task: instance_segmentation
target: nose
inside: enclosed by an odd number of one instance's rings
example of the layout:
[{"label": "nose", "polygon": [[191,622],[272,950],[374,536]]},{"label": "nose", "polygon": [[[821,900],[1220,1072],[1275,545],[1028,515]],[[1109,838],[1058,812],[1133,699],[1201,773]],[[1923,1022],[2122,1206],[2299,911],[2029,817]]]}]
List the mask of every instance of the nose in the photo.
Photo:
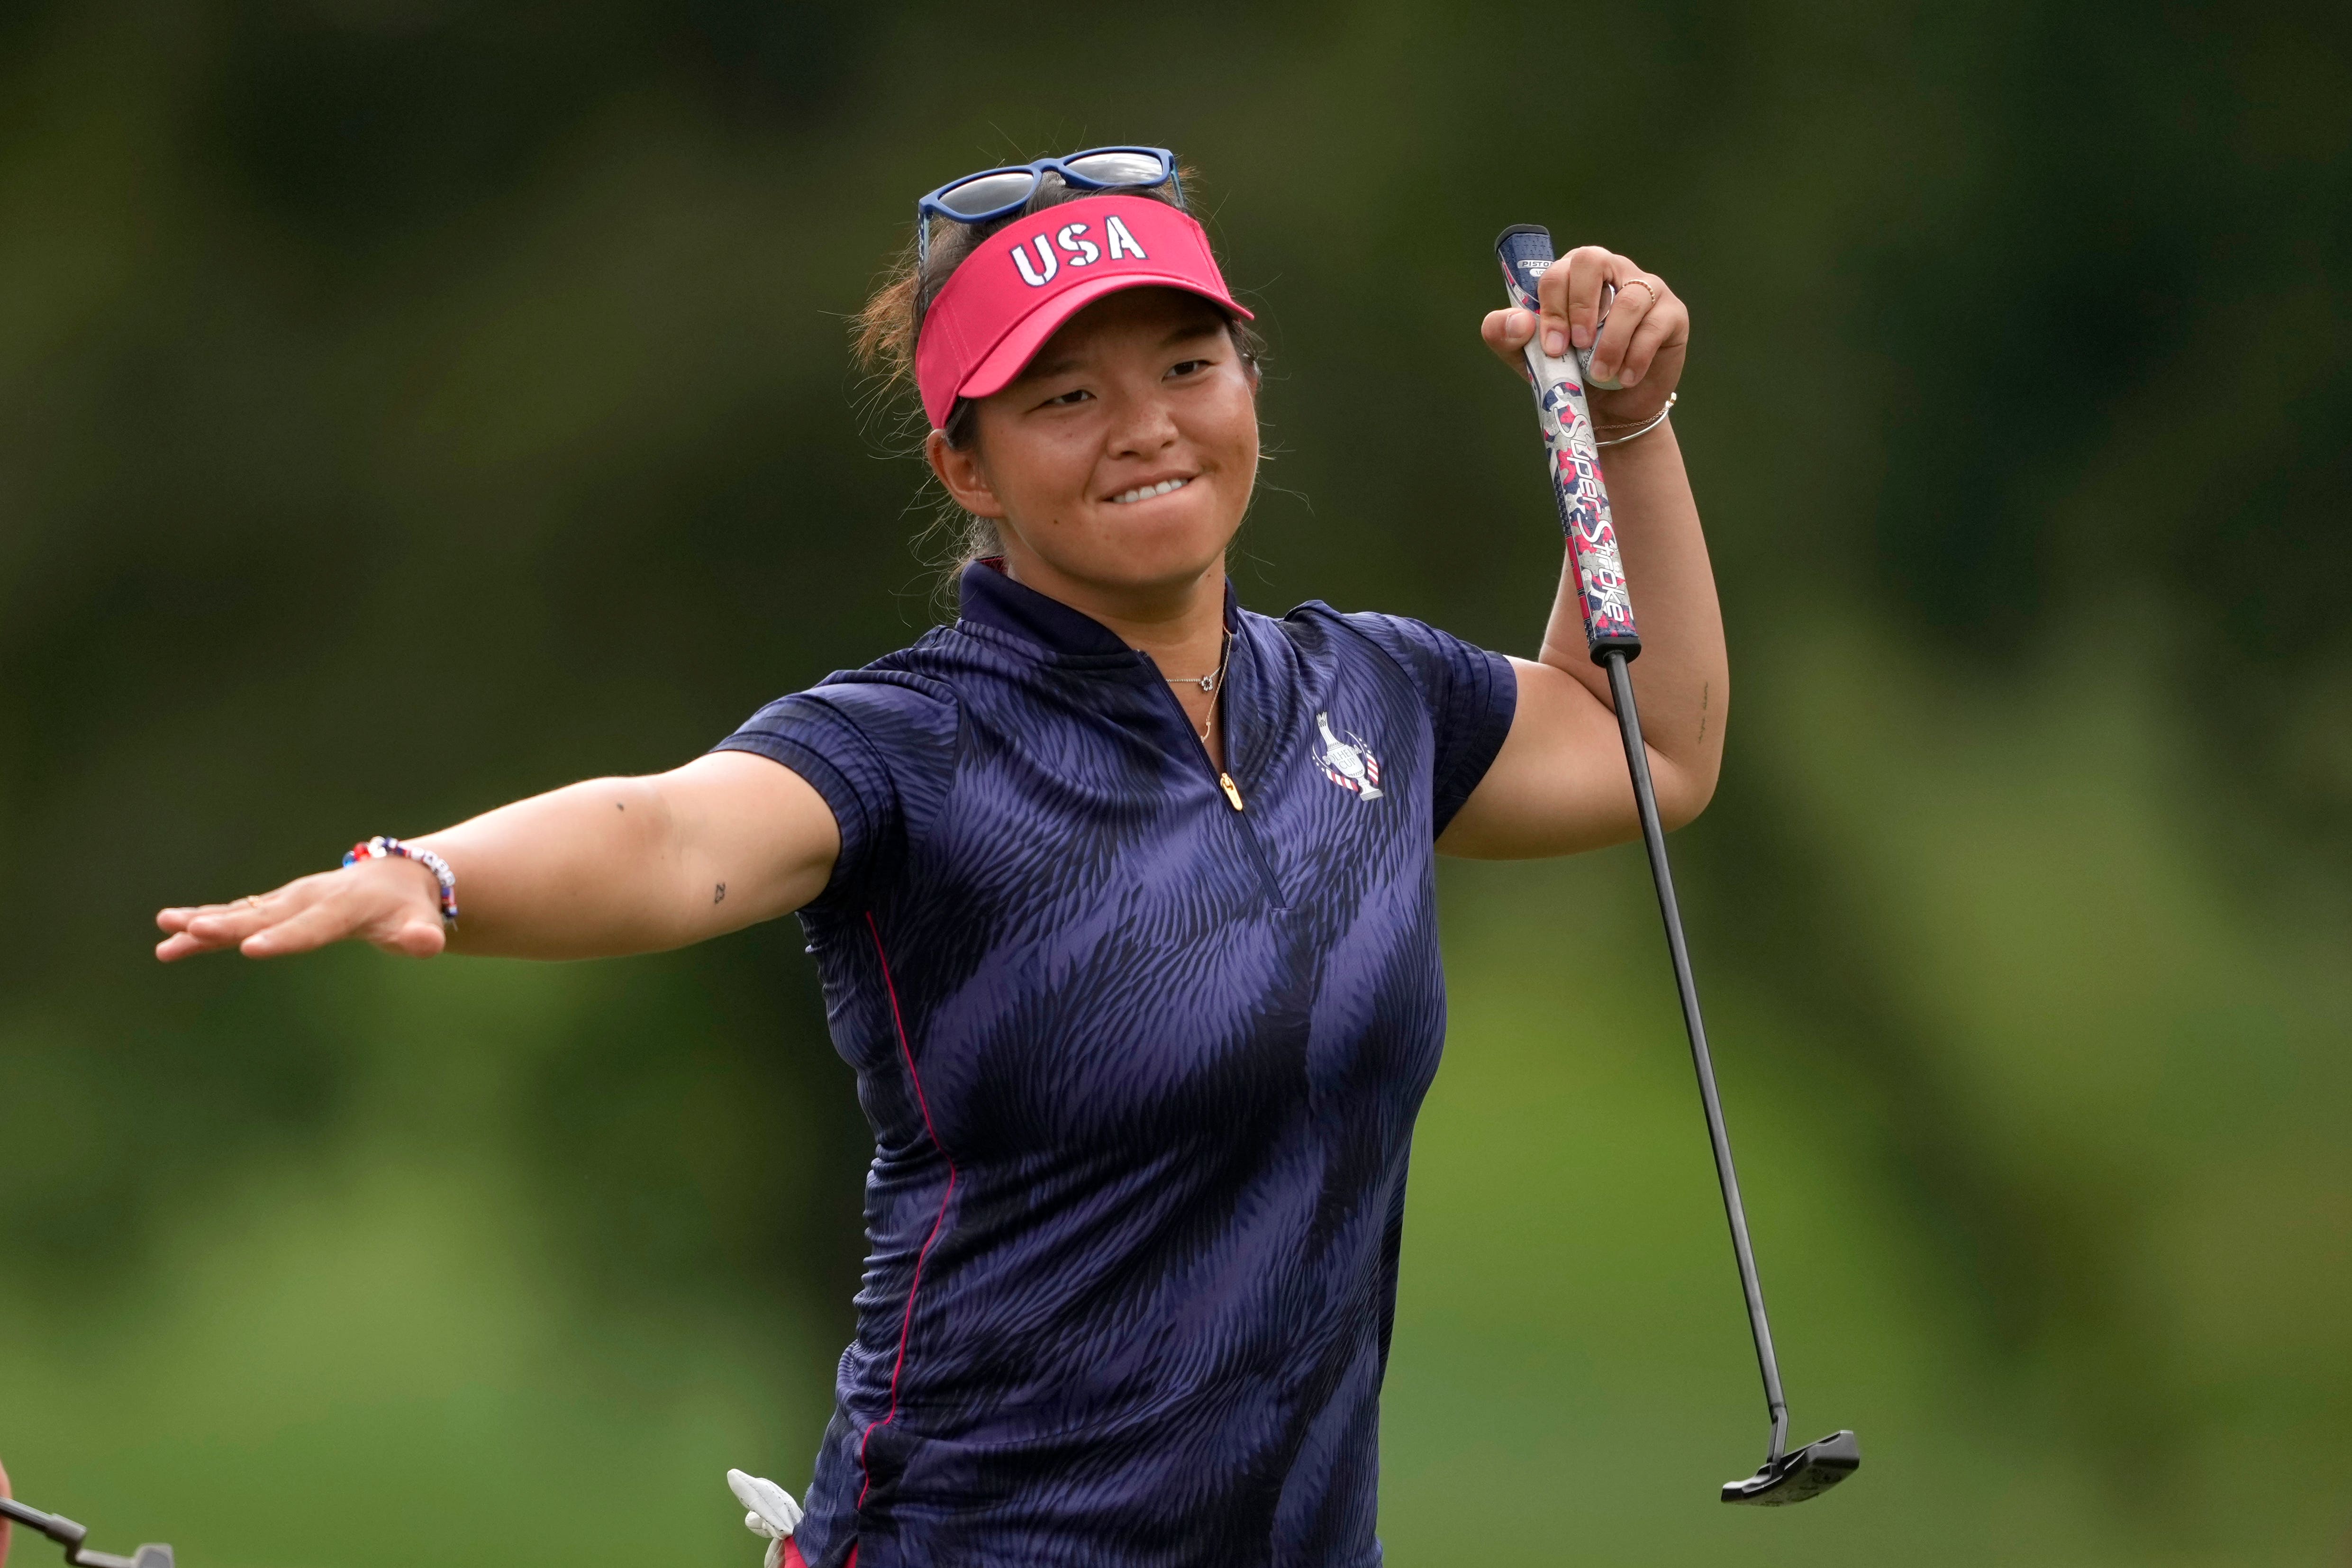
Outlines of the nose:
[{"label": "nose", "polygon": [[1149,457],[1160,454],[1177,440],[1180,433],[1166,398],[1155,384],[1150,390],[1136,392],[1118,399],[1115,404],[1115,415],[1108,433],[1108,455],[1115,457]]}]

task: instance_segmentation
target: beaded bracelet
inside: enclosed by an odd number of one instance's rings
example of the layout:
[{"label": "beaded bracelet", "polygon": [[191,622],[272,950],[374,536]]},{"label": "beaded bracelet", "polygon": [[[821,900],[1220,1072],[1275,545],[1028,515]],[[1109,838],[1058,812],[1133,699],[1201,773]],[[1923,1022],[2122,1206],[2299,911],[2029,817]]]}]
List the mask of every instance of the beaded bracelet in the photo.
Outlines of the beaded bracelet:
[{"label": "beaded bracelet", "polygon": [[391,858],[406,858],[423,866],[433,875],[438,884],[440,914],[446,924],[455,925],[458,917],[455,874],[444,858],[430,850],[409,845],[394,838],[381,835],[357,844],[345,854],[341,864],[347,868],[363,861]]}]

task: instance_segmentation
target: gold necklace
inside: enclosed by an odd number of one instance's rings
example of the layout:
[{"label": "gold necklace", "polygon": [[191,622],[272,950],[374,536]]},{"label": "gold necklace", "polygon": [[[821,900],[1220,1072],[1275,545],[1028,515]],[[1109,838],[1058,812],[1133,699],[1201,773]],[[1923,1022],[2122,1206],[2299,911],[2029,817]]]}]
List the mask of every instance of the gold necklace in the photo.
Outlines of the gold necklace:
[{"label": "gold necklace", "polygon": [[1203,693],[1213,694],[1222,684],[1229,658],[1231,643],[1230,630],[1222,633],[1220,664],[1214,672],[1199,677],[1163,677],[1169,684],[1197,685]]},{"label": "gold necklace", "polygon": [[1232,639],[1230,631],[1226,631],[1222,636],[1220,663],[1216,670],[1202,677],[1164,677],[1168,684],[1195,685],[1212,696],[1206,722],[1200,727],[1199,737],[1204,747],[1215,723],[1219,706],[1215,695],[1221,690],[1228,667]]}]

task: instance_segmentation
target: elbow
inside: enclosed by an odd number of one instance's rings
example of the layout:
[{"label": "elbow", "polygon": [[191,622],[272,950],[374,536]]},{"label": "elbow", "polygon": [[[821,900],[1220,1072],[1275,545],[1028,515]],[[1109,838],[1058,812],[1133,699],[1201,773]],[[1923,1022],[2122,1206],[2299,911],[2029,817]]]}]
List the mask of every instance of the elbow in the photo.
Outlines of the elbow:
[{"label": "elbow", "polygon": [[1702,766],[1683,765],[1661,758],[1653,750],[1650,761],[1661,824],[1670,833],[1694,821],[1712,800],[1719,776],[1719,758],[1711,758]]}]

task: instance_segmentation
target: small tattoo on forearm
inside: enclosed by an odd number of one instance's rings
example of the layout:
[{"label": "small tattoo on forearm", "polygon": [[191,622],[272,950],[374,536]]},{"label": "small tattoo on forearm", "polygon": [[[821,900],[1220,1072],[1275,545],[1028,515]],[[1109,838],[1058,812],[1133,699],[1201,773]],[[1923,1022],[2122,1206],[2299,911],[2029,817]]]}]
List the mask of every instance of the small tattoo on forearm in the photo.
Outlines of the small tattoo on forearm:
[{"label": "small tattoo on forearm", "polygon": [[1712,684],[1703,684],[1702,692],[1701,711],[1698,730],[1698,742],[1704,744],[1708,718],[1708,705]]},{"label": "small tattoo on forearm", "polygon": [[726,884],[722,882],[715,884],[713,899],[714,904],[722,902],[726,894]]}]

